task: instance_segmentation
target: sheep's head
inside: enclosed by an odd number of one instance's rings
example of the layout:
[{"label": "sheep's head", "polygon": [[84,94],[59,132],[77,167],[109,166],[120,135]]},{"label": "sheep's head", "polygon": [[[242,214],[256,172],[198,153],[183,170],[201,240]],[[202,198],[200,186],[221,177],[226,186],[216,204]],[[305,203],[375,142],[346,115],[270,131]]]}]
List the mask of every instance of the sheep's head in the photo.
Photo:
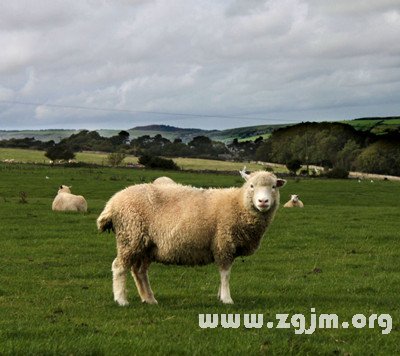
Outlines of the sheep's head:
[{"label": "sheep's head", "polygon": [[272,207],[279,203],[279,188],[285,185],[286,181],[278,178],[272,173],[264,171],[257,171],[250,174],[245,173],[245,167],[240,173],[246,182],[243,187],[244,191],[244,201],[247,206],[251,206],[258,211],[263,212],[267,212]]},{"label": "sheep's head", "polygon": [[64,185],[61,185],[59,188],[58,193],[71,193],[71,190],[70,189],[72,186],[69,187]]},{"label": "sheep's head", "polygon": [[291,195],[291,201],[292,201],[296,203],[299,201],[299,196],[297,195]]}]

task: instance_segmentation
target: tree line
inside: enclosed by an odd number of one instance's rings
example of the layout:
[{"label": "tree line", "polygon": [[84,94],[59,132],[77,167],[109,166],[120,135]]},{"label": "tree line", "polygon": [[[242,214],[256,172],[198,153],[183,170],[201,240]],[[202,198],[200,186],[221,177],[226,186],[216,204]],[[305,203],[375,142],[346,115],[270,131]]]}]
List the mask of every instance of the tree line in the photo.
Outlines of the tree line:
[{"label": "tree line", "polygon": [[375,135],[368,132],[358,131],[348,124],[336,123],[315,123],[307,122],[281,128],[274,131],[268,139],[259,138],[253,141],[241,141],[234,139],[228,144],[212,140],[206,136],[198,136],[186,143],[179,138],[170,140],[159,134],[152,137],[147,135],[131,139],[128,131],[121,131],[116,135],[108,138],[100,136],[98,132],[85,130],[65,138],[58,143],[53,141],[43,142],[30,138],[4,140],[0,141],[0,147],[13,147],[44,150],[48,158],[53,160],[62,159],[68,160],[74,158],[75,153],[81,151],[95,151],[121,153],[123,155],[131,154],[136,156],[153,157],[161,156],[168,157],[187,157],[232,160],[255,160],[279,163],[285,164],[294,168],[303,165],[316,165],[343,171],[357,170],[363,172],[396,175],[400,175],[400,130],[384,135]]},{"label": "tree line", "polygon": [[296,161],[304,165],[310,164],[347,171],[357,171],[381,174],[400,175],[400,130],[394,131],[384,135],[375,135],[369,132],[358,131],[349,125],[340,123],[303,123],[279,129],[273,132],[270,138],[261,144],[256,153],[256,159],[285,164]]}]

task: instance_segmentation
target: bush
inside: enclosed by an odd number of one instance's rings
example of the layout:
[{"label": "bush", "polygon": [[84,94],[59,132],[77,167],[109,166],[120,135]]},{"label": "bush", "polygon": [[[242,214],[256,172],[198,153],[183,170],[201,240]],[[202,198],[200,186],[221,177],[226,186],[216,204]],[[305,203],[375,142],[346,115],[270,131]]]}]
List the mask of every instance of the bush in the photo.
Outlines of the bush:
[{"label": "bush", "polygon": [[296,172],[300,169],[302,165],[301,166],[301,161],[299,159],[295,159],[290,161],[286,164],[287,169],[289,170],[291,174],[296,175]]},{"label": "bush", "polygon": [[125,153],[119,152],[113,152],[108,155],[107,158],[108,163],[112,166],[115,167],[121,164],[124,159],[125,159],[126,155]]},{"label": "bush", "polygon": [[344,168],[340,167],[334,167],[334,168],[330,170],[326,173],[326,177],[328,178],[339,179],[344,179],[348,178],[349,174],[349,171]]},{"label": "bush", "polygon": [[55,161],[56,160],[67,160],[74,159],[75,155],[73,151],[67,146],[63,144],[58,144],[52,147],[51,147],[46,150],[45,156],[51,160]]},{"label": "bush", "polygon": [[172,159],[167,159],[160,157],[156,156],[144,155],[140,157],[139,158],[138,163],[143,165],[148,168],[157,168],[161,169],[178,170],[179,168],[176,164]]}]

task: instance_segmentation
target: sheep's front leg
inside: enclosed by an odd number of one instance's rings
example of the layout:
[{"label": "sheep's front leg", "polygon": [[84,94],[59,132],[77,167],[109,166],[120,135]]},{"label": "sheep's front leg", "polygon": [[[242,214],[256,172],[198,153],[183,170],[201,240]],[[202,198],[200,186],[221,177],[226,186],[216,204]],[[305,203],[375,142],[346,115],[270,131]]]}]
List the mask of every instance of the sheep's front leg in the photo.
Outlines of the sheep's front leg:
[{"label": "sheep's front leg", "polygon": [[113,286],[114,300],[121,306],[125,306],[129,304],[127,299],[126,282],[126,274],[128,269],[119,261],[117,256],[112,264],[113,280]]},{"label": "sheep's front leg", "polygon": [[157,300],[154,297],[153,291],[152,291],[148,277],[148,271],[149,263],[145,261],[140,261],[133,266],[131,270],[134,279],[140,296],[142,301],[149,304],[158,304]]},{"label": "sheep's front leg", "polygon": [[230,273],[232,265],[228,265],[230,266],[220,266],[219,271],[220,271],[221,283],[219,290],[218,296],[221,301],[225,304],[232,304],[234,303],[231,297],[229,283]]}]

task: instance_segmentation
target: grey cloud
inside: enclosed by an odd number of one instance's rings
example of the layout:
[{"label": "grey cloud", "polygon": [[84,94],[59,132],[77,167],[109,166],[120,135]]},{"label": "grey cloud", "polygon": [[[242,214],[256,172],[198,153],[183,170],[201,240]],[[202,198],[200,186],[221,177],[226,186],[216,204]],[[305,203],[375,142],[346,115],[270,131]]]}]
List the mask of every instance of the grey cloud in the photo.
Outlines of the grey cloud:
[{"label": "grey cloud", "polygon": [[[374,115],[395,114],[400,82],[400,15],[398,1],[339,1],[331,2],[291,0],[211,1],[128,1],[93,1],[71,2],[43,0],[33,3],[21,0],[0,4],[0,46],[3,50],[0,60],[0,99],[65,105],[69,108],[0,104],[0,127],[27,126],[63,127],[69,125],[84,127],[127,125],[131,127],[139,123],[167,122],[187,126],[229,127],[268,122],[273,119],[288,120],[326,119],[362,116],[369,112]],[[259,116],[259,122],[252,120],[223,119],[211,120],[156,115],[130,114],[73,109],[69,106],[77,106],[131,110],[240,116],[246,114]]]}]

